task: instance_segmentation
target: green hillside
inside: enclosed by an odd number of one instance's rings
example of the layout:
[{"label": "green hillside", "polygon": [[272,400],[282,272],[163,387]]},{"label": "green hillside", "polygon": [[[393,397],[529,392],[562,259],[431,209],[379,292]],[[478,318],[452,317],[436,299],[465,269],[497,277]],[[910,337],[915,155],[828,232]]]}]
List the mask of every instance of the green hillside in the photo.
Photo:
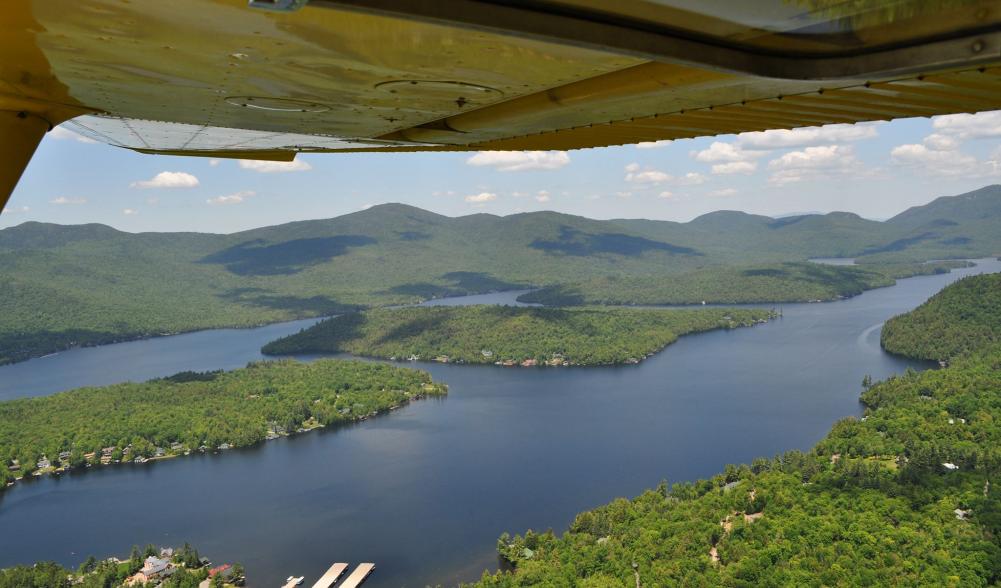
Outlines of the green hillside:
[{"label": "green hillside", "polygon": [[943,335],[941,322],[924,320],[938,307],[963,320],[949,323],[948,337],[969,342],[966,352],[945,369],[908,373],[868,387],[862,395],[865,417],[842,419],[810,453],[792,451],[772,459],[757,459],[749,465],[729,466],[709,480],[660,486],[630,500],[622,498],[577,516],[564,534],[526,532],[514,537],[504,533],[498,541],[498,554],[514,566],[513,571],[485,574],[475,587],[570,586],[601,588],[648,586],[991,586],[1001,583],[1001,492],[996,487],[1001,468],[1001,347],[981,335],[980,320],[997,321],[981,298],[998,287],[997,276],[962,280],[905,318],[913,328],[905,336],[920,335],[925,342]]},{"label": "green hillside", "polygon": [[933,360],[947,360],[979,348],[1001,342],[1001,274],[986,274],[964,278],[947,287],[911,312],[889,319],[882,329],[881,344],[887,351],[915,358]]},{"label": "green hillside", "polygon": [[605,365],[637,362],[673,342],[681,335],[714,329],[750,326],[773,317],[770,311],[751,309],[656,310],[652,309],[567,309],[494,306],[440,306],[373,310],[329,319],[293,335],[268,343],[261,351],[270,355],[301,353],[346,352],[358,355],[403,360],[409,358],[467,363],[522,363],[560,365]]},{"label": "green hillside", "polygon": [[732,212],[711,213],[689,223],[631,220],[601,221],[547,211],[500,217],[482,214],[451,218],[404,205],[390,204],[331,219],[297,222],[225,235],[188,233],[126,233],[101,225],[63,226],[31,222],[0,231],[0,362],[14,361],[71,347],[219,326],[245,326],[339,312],[354,308],[413,302],[427,298],[535,286],[566,285],[594,279],[640,278],[663,284],[669,276],[728,265],[754,270],[819,256],[852,256],[868,250],[877,261],[901,261],[989,255],[1001,251],[1001,187],[992,186],[961,197],[943,198],[882,224],[842,212],[775,219]]},{"label": "green hillside", "polygon": [[521,302],[567,306],[583,304],[614,305],[657,305],[715,303],[727,304],[748,303],[829,301],[858,295],[865,290],[892,285],[896,279],[918,275],[948,272],[950,268],[965,266],[966,262],[948,262],[847,266],[822,265],[814,263],[790,262],[782,264],[747,267],[720,266],[696,270],[674,275],[658,275],[627,277],[597,277],[586,281],[545,287],[519,296]]}]

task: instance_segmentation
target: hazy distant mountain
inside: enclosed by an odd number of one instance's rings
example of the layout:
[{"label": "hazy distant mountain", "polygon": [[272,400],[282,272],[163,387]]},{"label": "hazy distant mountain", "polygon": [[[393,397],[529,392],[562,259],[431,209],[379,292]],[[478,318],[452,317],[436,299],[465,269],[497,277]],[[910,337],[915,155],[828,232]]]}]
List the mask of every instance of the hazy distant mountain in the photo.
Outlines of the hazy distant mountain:
[{"label": "hazy distant mountain", "polygon": [[386,204],[336,218],[296,222],[225,235],[192,233],[127,233],[99,224],[67,226],[31,222],[0,231],[0,348],[49,349],[52,342],[98,342],[155,333],[228,325],[245,325],[334,312],[358,306],[407,302],[420,298],[579,281],[591,277],[662,275],[722,264],[745,265],[866,254],[874,258],[919,259],[980,256],[1001,253],[1001,186],[992,186],[964,195],[941,198],[881,223],[846,212],[773,218],[730,211],[711,212],[687,223],[641,220],[602,221],[552,212],[534,212],[501,217],[485,214],[451,218],[402,204]]}]

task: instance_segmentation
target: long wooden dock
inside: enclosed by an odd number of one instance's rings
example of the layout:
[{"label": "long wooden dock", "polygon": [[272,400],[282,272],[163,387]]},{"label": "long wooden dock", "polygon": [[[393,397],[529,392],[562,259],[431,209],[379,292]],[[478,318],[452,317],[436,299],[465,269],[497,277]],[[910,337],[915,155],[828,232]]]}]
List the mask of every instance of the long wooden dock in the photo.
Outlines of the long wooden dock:
[{"label": "long wooden dock", "polygon": [[326,572],[326,573],[322,576],[313,584],[313,588],[331,588],[348,568],[348,563],[334,563]]},{"label": "long wooden dock", "polygon": [[357,588],[375,568],[374,563],[362,563],[349,575],[341,585],[340,588]]}]

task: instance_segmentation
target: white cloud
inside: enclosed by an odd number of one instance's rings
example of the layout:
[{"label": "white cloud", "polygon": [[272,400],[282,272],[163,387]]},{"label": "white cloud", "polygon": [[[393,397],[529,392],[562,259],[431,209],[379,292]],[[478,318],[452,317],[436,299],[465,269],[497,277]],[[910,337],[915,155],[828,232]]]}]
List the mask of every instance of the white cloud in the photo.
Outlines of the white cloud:
[{"label": "white cloud", "polygon": [[931,143],[898,145],[891,150],[891,156],[894,162],[906,166],[913,166],[926,173],[937,175],[953,176],[962,175],[973,175],[977,173],[978,163],[976,157],[960,152],[958,148],[950,147],[943,149],[936,148],[939,142],[933,141]]},{"label": "white cloud", "polygon": [[715,141],[706,149],[699,151],[694,151],[690,153],[697,161],[709,163],[722,162],[731,162],[744,161],[748,159],[761,156],[761,153],[747,152],[735,144]]},{"label": "white cloud", "polygon": [[247,190],[248,191],[242,191],[209,199],[205,201],[211,205],[226,205],[239,204],[243,202],[248,198],[254,196],[256,192]]},{"label": "white cloud", "polygon": [[150,180],[132,182],[129,187],[140,189],[163,188],[191,188],[199,186],[199,180],[193,175],[183,172],[175,172],[165,171],[159,173]]},{"label": "white cloud", "polygon": [[708,192],[708,195],[712,197],[726,197],[735,195],[739,192],[733,188],[724,188]]},{"label": "white cloud", "polygon": [[550,193],[546,190],[540,190],[535,197],[535,200],[541,203],[550,202]]},{"label": "white cloud", "polygon": [[690,172],[675,179],[675,183],[679,185],[695,185],[704,183],[706,180],[705,176],[696,172]]},{"label": "white cloud", "polygon": [[647,142],[640,142],[635,145],[636,148],[641,149],[652,149],[664,147],[668,145],[673,142],[670,140],[657,140],[659,141]]},{"label": "white cloud", "polygon": [[62,205],[82,205],[87,203],[87,199],[80,197],[73,198],[73,197],[60,196],[50,201],[51,204]]},{"label": "white cloud", "polygon": [[674,195],[672,192],[668,191],[663,191],[658,194],[659,199],[660,198],[669,199],[673,197]]},{"label": "white cloud", "polygon": [[1001,137],[1001,111],[990,111],[973,114],[958,114],[937,116],[932,118],[932,127],[938,133],[962,140],[978,138]]},{"label": "white cloud", "polygon": [[780,129],[743,133],[737,136],[736,145],[743,149],[750,149],[769,150],[813,146],[834,143],[862,140],[876,137],[878,133],[876,128],[879,123],[860,123],[858,124],[835,124],[818,127],[808,127],[792,129]]},{"label": "white cloud", "polygon": [[712,173],[722,175],[741,173],[748,174],[753,173],[757,168],[757,162],[741,161],[734,161],[732,162],[723,163],[713,165],[711,169]]},{"label": "white cloud", "polygon": [[208,162],[209,166],[214,167],[218,166],[220,164],[220,160],[216,159],[210,159]]},{"label": "white cloud", "polygon": [[262,173],[298,172],[311,170],[312,166],[308,163],[301,160],[295,159],[289,162],[261,160],[239,160],[239,164],[240,168]]},{"label": "white cloud", "polygon": [[122,214],[129,216],[138,214],[138,210],[129,208],[126,208],[122,210]]},{"label": "white cloud", "polygon": [[791,151],[769,162],[768,167],[773,173],[768,182],[779,186],[807,180],[825,179],[848,173],[859,175],[864,173],[861,162],[855,157],[853,149],[849,146],[841,145],[829,145],[808,147],[800,151]]},{"label": "white cloud", "polygon": [[638,184],[660,184],[671,180],[672,176],[664,172],[654,169],[649,169],[641,171],[638,163],[631,163],[624,167],[626,172],[625,181]]},{"label": "white cloud", "polygon": [[932,119],[932,126],[935,132],[925,137],[921,143],[899,145],[891,150],[891,157],[894,163],[902,166],[911,167],[926,175],[975,177],[1001,174],[1001,167],[995,154],[980,162],[975,156],[960,151],[962,141],[973,139],[1001,137],[1001,111],[991,111],[974,114],[960,114],[939,116]]},{"label": "white cloud", "polygon": [[708,148],[700,151],[694,151],[690,153],[697,161],[714,164],[711,168],[712,174],[723,175],[739,173],[749,174],[754,172],[757,168],[756,160],[767,153],[764,151],[746,150],[736,144],[715,141]]},{"label": "white cloud", "polygon": [[622,198],[625,199],[630,198],[633,194],[632,192],[626,191],[620,191],[615,193],[615,194],[618,198]]},{"label": "white cloud", "polygon": [[17,207],[7,205],[0,213],[0,214],[7,215],[15,215],[24,214],[30,211],[30,208],[27,206],[23,206]]},{"label": "white cloud", "polygon": [[364,211],[369,209],[376,205],[372,203],[367,203],[362,205],[359,209],[359,210]]},{"label": "white cloud", "polygon": [[146,201],[149,206],[155,206],[159,204],[160,200],[158,197],[148,197]]},{"label": "white cloud", "polygon": [[479,167],[489,166],[503,172],[535,170],[553,170],[561,168],[570,163],[570,156],[564,151],[483,151],[473,155],[466,160],[467,165]]},{"label": "white cloud", "polygon": [[483,192],[473,195],[469,195],[465,197],[465,201],[471,203],[478,204],[482,204],[488,202],[493,201],[497,199],[497,194],[489,192]]},{"label": "white cloud", "polygon": [[49,131],[48,135],[54,139],[59,140],[71,140],[83,143],[90,144],[98,143],[94,139],[81,135],[62,126],[58,126]]}]

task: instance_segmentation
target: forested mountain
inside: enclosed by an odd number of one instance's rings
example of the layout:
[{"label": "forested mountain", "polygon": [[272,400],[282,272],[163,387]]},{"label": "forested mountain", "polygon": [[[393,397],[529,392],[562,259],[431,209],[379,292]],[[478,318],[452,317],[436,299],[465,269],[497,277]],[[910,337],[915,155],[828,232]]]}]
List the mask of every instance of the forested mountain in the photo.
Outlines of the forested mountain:
[{"label": "forested mountain", "polygon": [[1001,344],[1001,274],[985,274],[964,278],[944,289],[913,311],[888,320],[882,329],[881,342],[883,347],[890,352],[921,359],[945,361],[975,349],[994,344]]},{"label": "forested mountain", "polygon": [[222,326],[243,326],[332,313],[363,306],[404,303],[427,298],[538,285],[565,284],[593,278],[665,276],[725,265],[773,264],[821,256],[851,256],[866,252],[876,260],[982,256],[1001,252],[1001,186],[992,186],[967,195],[941,199],[880,224],[845,212],[774,219],[735,212],[716,212],[687,223],[633,220],[600,221],[554,212],[523,213],[504,217],[482,214],[451,218],[401,204],[389,204],[331,219],[297,222],[225,235],[188,233],[127,233],[101,225],[63,226],[31,222],[0,231],[0,362],[18,360],[80,344],[95,344],[166,333]]},{"label": "forested mountain", "polygon": [[[997,275],[959,281],[911,314],[902,317],[926,342],[944,334],[950,340],[968,342],[946,369],[907,373],[867,387],[862,394],[865,417],[842,419],[810,453],[792,451],[772,459],[758,459],[748,465],[730,466],[714,478],[670,486],[666,483],[631,500],[620,499],[577,516],[564,534],[526,532],[519,536],[502,535],[498,541],[499,554],[515,566],[512,572],[485,573],[475,587],[568,586],[603,588],[642,586],[995,586],[1001,579],[1001,492],[996,488],[1001,470],[1001,346],[982,336],[981,320],[997,324],[981,298],[998,286]],[[950,318],[947,331],[933,315],[941,311]]]}]

